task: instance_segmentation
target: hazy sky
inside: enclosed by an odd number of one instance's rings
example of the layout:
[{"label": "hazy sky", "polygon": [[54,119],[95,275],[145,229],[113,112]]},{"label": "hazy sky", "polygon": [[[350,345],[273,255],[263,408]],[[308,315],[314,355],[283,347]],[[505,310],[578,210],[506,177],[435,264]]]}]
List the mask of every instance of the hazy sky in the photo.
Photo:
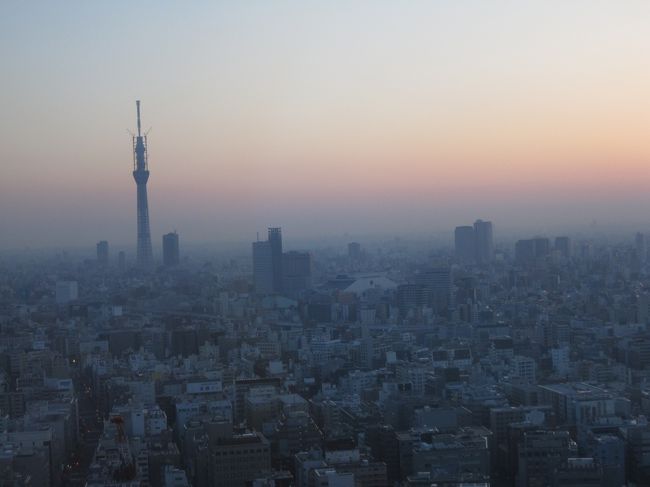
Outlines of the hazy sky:
[{"label": "hazy sky", "polygon": [[129,130],[135,127],[135,99],[142,99],[143,125],[151,129],[149,199],[153,242],[159,246],[161,235],[176,228],[184,241],[226,241],[251,239],[268,225],[282,225],[286,239],[334,232],[367,233],[451,231],[453,225],[492,218],[496,228],[519,225],[539,229],[560,225],[585,225],[592,220],[650,228],[650,6],[647,0],[433,1],[403,1],[59,2],[6,1],[0,4],[0,247],[90,245],[99,240],[135,245],[136,209]]}]

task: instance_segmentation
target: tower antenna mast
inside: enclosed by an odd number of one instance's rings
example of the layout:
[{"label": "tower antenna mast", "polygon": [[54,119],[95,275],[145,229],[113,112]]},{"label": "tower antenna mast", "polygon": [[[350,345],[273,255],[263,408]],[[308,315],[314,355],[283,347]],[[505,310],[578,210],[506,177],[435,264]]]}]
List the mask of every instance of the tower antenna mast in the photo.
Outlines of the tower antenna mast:
[{"label": "tower antenna mast", "polygon": [[140,105],[140,100],[136,100],[137,114],[137,124],[138,136],[141,136],[141,124]]}]

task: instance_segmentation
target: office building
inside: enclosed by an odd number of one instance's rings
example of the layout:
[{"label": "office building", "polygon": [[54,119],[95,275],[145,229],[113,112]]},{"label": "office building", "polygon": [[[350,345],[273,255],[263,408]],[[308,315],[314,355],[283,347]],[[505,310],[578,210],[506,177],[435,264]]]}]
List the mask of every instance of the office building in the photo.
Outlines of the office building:
[{"label": "office building", "polygon": [[268,239],[271,249],[271,255],[273,270],[273,290],[277,293],[282,291],[282,255],[283,253],[281,228],[277,227],[268,229]]},{"label": "office building", "polygon": [[179,237],[177,232],[173,232],[163,235],[163,263],[166,267],[170,267],[178,265],[180,261],[179,244]]},{"label": "office building", "polygon": [[561,487],[572,487],[576,486],[585,487],[602,487],[604,478],[603,473],[603,467],[592,458],[568,458],[566,462],[558,468],[555,474],[554,486]]},{"label": "office building", "polygon": [[217,438],[211,446],[210,450],[212,481],[211,486],[216,487],[243,487],[259,476],[268,475],[271,469],[271,459],[269,442],[264,436],[256,432],[238,434]]},{"label": "office building", "polygon": [[572,440],[568,431],[533,430],[524,432],[518,446],[518,468],[516,485],[520,487],[529,486],[548,486],[553,485],[556,470],[567,462],[569,458],[574,457],[577,452],[577,446]]},{"label": "office building", "polygon": [[487,264],[492,262],[494,256],[493,229],[492,222],[486,221],[478,220],[474,223],[474,227],[476,242],[476,259],[479,264]]},{"label": "office building", "polygon": [[352,243],[348,243],[348,257],[350,260],[355,262],[360,260],[361,258],[361,247],[360,243],[356,242],[350,242]]},{"label": "office building", "polygon": [[312,268],[312,263],[311,254],[307,252],[290,251],[282,254],[282,289],[285,294],[289,296],[295,296],[301,292],[311,288]]},{"label": "office building", "polygon": [[277,227],[272,227],[268,229],[268,237],[266,241],[258,241],[253,243],[253,267],[255,291],[261,294],[274,293],[278,293],[282,292],[283,277],[282,266],[283,261],[282,240],[281,228]]},{"label": "office building", "polygon": [[109,245],[107,241],[104,240],[97,243],[96,248],[97,257],[97,261],[100,265],[104,266],[108,265],[109,259]]},{"label": "office building", "polygon": [[522,265],[532,264],[537,262],[546,257],[550,254],[550,243],[548,238],[536,237],[536,238],[520,240],[515,243],[515,258],[516,262]]},{"label": "office building", "polygon": [[470,226],[457,226],[454,233],[455,253],[456,257],[462,262],[467,263],[474,262],[476,258],[476,236],[474,227]]},{"label": "office building", "polygon": [[260,294],[268,294],[274,292],[273,269],[273,262],[271,244],[267,241],[260,241],[252,243],[253,257],[253,265],[254,283],[255,291]]},{"label": "office building", "polygon": [[448,267],[437,267],[424,270],[416,275],[416,284],[422,288],[427,298],[427,302],[435,310],[437,314],[442,315],[446,314],[451,304],[451,296],[452,286],[451,269]]},{"label": "office building", "polygon": [[554,247],[555,251],[559,253],[561,256],[566,258],[571,257],[571,241],[569,237],[565,236],[559,236],[555,238]]}]

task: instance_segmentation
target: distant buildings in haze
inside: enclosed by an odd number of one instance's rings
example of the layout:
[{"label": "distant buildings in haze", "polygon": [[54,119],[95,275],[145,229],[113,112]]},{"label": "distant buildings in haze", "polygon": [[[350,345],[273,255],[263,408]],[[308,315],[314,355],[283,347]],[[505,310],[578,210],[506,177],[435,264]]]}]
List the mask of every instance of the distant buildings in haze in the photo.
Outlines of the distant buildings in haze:
[{"label": "distant buildings in haze", "polygon": [[162,240],[163,250],[163,265],[167,267],[177,266],[180,262],[179,237],[177,232],[171,232],[162,236]]},{"label": "distant buildings in haze", "polygon": [[97,260],[98,263],[103,266],[107,266],[109,262],[109,245],[107,241],[103,240],[103,241],[98,242],[96,246]]},{"label": "distant buildings in haze", "polygon": [[269,227],[267,241],[257,241],[252,243],[254,284],[255,290],[258,294],[284,293],[289,296],[293,296],[311,287],[312,266],[311,253],[295,251],[283,253],[281,227]]},{"label": "distant buildings in haze", "polygon": [[486,264],[492,261],[494,257],[493,230],[492,223],[489,221],[477,220],[473,226],[460,226],[456,227],[454,236],[455,244],[455,253],[458,259],[464,262],[469,263]]}]

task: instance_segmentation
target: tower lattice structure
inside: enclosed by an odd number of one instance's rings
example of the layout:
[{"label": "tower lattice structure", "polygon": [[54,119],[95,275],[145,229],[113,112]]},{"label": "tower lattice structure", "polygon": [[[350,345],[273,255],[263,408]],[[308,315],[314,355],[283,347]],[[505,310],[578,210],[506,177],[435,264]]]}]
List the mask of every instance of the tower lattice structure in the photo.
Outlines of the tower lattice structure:
[{"label": "tower lattice structure", "polygon": [[142,136],[141,128],[140,101],[136,100],[137,116],[137,136],[133,136],[133,142],[134,164],[133,176],[137,186],[137,265],[143,267],[150,267],[153,263],[153,256],[150,229],[147,190],[147,184],[149,177],[148,162],[147,139],[146,135]]}]

